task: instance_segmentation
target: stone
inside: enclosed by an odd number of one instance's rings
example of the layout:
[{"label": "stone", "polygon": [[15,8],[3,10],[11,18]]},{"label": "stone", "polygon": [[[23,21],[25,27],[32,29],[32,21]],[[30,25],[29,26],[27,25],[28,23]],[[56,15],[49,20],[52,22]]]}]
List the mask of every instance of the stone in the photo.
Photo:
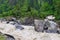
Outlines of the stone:
[{"label": "stone", "polygon": [[57,28],[58,24],[57,23],[49,19],[45,19],[44,22],[45,20],[45,26],[48,27],[48,30],[45,31],[48,33],[57,33],[58,27]]},{"label": "stone", "polygon": [[20,25],[16,23],[15,25],[17,30],[18,29],[23,30],[24,28]]},{"label": "stone", "polygon": [[14,40],[16,39],[12,36],[7,34],[3,34],[6,36],[5,39],[6,40]]},{"label": "stone", "polygon": [[35,31],[39,32],[43,32],[52,33],[57,33],[58,30],[57,23],[53,21],[47,20],[48,21],[42,20],[35,20],[34,22],[35,24],[35,28],[34,26]]},{"label": "stone", "polygon": [[[56,34],[56,33],[55,34],[54,33],[42,33],[42,32],[37,32],[34,30],[34,26],[26,26],[26,25],[20,25],[24,27],[24,30],[18,30],[18,29],[15,29],[15,26],[10,24],[5,24],[5,23],[4,24],[3,23],[0,23],[0,28],[4,28],[5,30],[3,30],[1,31],[1,29],[0,29],[0,32],[2,32],[3,34],[7,34],[13,36],[15,38],[15,40],[60,40],[60,34]],[[7,29],[9,28],[9,30],[5,31]],[[8,28],[5,27],[8,27]],[[11,27],[13,27],[11,28]],[[3,26],[2,26],[3,25]],[[2,27],[1,26],[2,26]],[[6,29],[5,28],[6,28]]]},{"label": "stone", "polygon": [[34,25],[34,27],[37,32],[43,32],[44,31],[43,27],[44,29],[44,21],[42,20],[34,20],[35,27]]},{"label": "stone", "polygon": [[52,15],[50,15],[45,18],[50,19],[52,20],[56,18]]},{"label": "stone", "polygon": [[30,25],[30,26],[34,25],[34,19],[31,17],[26,17],[26,18],[22,20],[25,21],[21,24],[26,25]]}]

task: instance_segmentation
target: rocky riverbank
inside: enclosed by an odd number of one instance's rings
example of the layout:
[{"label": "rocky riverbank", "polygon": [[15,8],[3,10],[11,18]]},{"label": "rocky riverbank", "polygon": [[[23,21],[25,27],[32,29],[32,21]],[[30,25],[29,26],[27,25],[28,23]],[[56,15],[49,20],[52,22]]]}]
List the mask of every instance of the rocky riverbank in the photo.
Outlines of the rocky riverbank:
[{"label": "rocky riverbank", "polygon": [[[9,34],[9,35],[12,35],[15,38],[15,40],[60,40],[60,34],[56,34],[56,33],[45,33],[45,32],[44,33],[38,32],[35,31],[33,26],[25,26],[25,25],[22,25],[24,28],[23,30],[20,30],[18,29],[16,30],[14,29],[14,30],[12,30],[10,29],[9,32],[5,32],[5,34]],[[7,26],[8,27],[8,26]],[[10,31],[11,30],[11,31]],[[11,32],[12,31],[12,32]]]}]

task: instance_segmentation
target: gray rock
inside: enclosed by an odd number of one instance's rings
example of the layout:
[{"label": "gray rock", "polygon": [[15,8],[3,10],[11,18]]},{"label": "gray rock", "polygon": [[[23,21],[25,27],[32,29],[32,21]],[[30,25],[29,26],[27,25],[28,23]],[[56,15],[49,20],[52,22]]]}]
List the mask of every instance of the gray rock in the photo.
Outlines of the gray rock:
[{"label": "gray rock", "polygon": [[36,20],[34,21],[35,25],[34,29],[38,32],[42,32],[53,33],[57,33],[57,29],[58,29],[56,22],[52,21],[47,20],[49,21],[40,20]]},{"label": "gray rock", "polygon": [[5,18],[0,18],[1,23],[2,22],[7,21]]},{"label": "gray rock", "polygon": [[16,29],[20,29],[20,30],[24,29],[21,25],[20,21],[18,20],[11,20],[6,23],[10,24],[15,25]]},{"label": "gray rock", "polygon": [[23,30],[24,28],[20,25],[16,23],[15,25],[17,29]]},{"label": "gray rock", "polygon": [[42,20],[34,20],[35,27],[34,27],[36,31],[41,32],[45,31],[44,30],[43,28],[44,26],[44,21]]},{"label": "gray rock", "polygon": [[16,39],[12,36],[7,34],[5,34],[6,38],[5,36],[6,40],[14,40]]},{"label": "gray rock", "polygon": [[46,23],[46,27],[48,27],[47,31],[45,32],[52,33],[57,33],[57,28],[58,28],[56,23],[53,21],[48,21],[50,20],[46,21],[45,25]]},{"label": "gray rock", "polygon": [[34,24],[34,19],[31,17],[27,17],[23,19],[20,20],[23,20],[22,24],[25,25],[30,25],[30,26]]}]

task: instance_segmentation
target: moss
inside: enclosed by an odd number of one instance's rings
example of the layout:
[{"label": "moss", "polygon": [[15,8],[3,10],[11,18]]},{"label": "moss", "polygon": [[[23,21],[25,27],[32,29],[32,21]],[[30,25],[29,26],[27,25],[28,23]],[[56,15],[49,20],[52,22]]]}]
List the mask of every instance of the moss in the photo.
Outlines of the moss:
[{"label": "moss", "polygon": [[0,34],[0,40],[5,40],[5,37],[4,36]]}]

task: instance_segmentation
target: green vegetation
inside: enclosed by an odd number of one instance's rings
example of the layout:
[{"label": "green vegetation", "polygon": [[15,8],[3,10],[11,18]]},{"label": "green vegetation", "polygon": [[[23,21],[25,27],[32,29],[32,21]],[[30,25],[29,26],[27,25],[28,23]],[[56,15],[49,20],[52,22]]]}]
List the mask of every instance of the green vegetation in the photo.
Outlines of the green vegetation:
[{"label": "green vegetation", "polygon": [[0,17],[13,16],[17,18],[24,17],[28,16],[27,17],[39,18],[43,19],[48,15],[54,15],[56,18],[56,20],[60,20],[60,0],[0,0]]},{"label": "green vegetation", "polygon": [[0,34],[0,40],[5,40],[5,37],[4,36]]}]

